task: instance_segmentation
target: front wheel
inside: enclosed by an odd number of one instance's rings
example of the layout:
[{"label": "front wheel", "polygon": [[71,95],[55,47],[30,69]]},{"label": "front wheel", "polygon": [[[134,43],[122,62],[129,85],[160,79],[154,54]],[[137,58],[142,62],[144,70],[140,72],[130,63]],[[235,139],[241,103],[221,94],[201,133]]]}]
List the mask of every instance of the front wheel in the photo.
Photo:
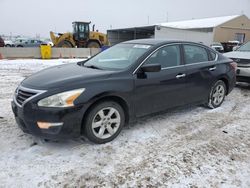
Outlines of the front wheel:
[{"label": "front wheel", "polygon": [[87,45],[88,48],[101,48],[100,44],[96,41],[90,41]]},{"label": "front wheel", "polygon": [[72,48],[73,46],[71,43],[71,42],[64,40],[60,42],[59,43],[57,46],[57,47],[64,48]]},{"label": "front wheel", "polygon": [[125,116],[123,108],[117,103],[113,101],[108,101],[97,104],[93,107],[88,114],[84,123],[84,132],[86,137],[91,141],[95,143],[101,144],[112,141],[112,140],[118,136],[122,129],[125,123]]},{"label": "front wheel", "polygon": [[214,109],[212,108],[216,108],[218,107],[223,103],[226,93],[226,87],[225,83],[221,80],[220,80],[216,82],[211,89],[209,96],[209,99],[207,105],[208,107]]}]

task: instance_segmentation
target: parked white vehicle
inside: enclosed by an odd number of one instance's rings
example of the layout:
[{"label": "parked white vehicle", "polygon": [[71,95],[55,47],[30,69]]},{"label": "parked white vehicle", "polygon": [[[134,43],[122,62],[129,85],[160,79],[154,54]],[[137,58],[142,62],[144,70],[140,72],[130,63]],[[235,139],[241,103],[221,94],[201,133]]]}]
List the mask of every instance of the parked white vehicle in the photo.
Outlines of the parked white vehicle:
[{"label": "parked white vehicle", "polygon": [[236,50],[231,52],[226,53],[222,54],[230,58],[236,62],[237,64],[237,72],[236,77],[237,75],[237,81],[242,82],[249,82],[250,84],[250,41],[248,41],[248,42],[242,45]]},{"label": "parked white vehicle", "polygon": [[49,41],[45,41],[46,44],[52,47],[54,46],[53,42]]},{"label": "parked white vehicle", "polygon": [[223,51],[224,53],[224,48],[220,42],[214,42],[209,46],[212,48],[217,51],[222,53]]},{"label": "parked white vehicle", "polygon": [[14,42],[10,40],[4,40],[5,46],[6,47],[14,47]]}]

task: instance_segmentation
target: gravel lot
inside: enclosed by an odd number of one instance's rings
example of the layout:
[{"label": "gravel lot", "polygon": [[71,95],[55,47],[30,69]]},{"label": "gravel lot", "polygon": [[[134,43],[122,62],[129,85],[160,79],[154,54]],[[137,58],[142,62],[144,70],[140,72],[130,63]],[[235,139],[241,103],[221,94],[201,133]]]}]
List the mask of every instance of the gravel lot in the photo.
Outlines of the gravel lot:
[{"label": "gravel lot", "polygon": [[199,106],[191,106],[170,110],[164,113],[140,119],[135,123],[124,129],[119,137],[112,142],[102,145],[95,145],[81,139],[56,142],[45,142],[22,132],[17,126],[14,120],[10,104],[13,93],[19,82],[27,76],[46,67],[57,64],[73,62],[77,60],[52,60],[48,61],[36,60],[0,60],[0,101],[1,105],[0,112],[0,187],[100,187],[224,187],[250,187],[250,85],[241,85],[236,87],[230,95],[226,97],[224,104],[220,108],[212,110]]}]

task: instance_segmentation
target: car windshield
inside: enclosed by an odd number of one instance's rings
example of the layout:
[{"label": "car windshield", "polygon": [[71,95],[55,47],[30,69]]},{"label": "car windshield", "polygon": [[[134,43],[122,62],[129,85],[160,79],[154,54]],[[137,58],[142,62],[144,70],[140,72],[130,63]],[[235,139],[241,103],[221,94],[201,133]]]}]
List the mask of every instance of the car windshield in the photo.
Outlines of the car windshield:
[{"label": "car windshield", "polygon": [[131,65],[147,51],[151,46],[152,45],[136,44],[118,44],[106,50],[90,59],[85,63],[84,62],[84,66],[92,68],[94,68],[106,70],[122,70],[127,68]]},{"label": "car windshield", "polygon": [[250,41],[246,43],[241,46],[236,50],[238,51],[250,51]]}]

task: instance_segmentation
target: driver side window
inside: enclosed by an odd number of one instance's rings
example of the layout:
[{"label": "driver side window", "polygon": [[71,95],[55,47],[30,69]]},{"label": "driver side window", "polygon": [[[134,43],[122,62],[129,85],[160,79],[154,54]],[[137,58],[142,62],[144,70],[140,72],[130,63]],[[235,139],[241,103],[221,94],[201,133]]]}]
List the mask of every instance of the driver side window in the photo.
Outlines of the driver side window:
[{"label": "driver side window", "polygon": [[146,60],[145,64],[160,64],[161,66],[161,68],[165,68],[172,67],[180,65],[181,60],[180,55],[180,50],[179,45],[169,45],[171,46],[166,46],[161,48],[155,52]]}]

